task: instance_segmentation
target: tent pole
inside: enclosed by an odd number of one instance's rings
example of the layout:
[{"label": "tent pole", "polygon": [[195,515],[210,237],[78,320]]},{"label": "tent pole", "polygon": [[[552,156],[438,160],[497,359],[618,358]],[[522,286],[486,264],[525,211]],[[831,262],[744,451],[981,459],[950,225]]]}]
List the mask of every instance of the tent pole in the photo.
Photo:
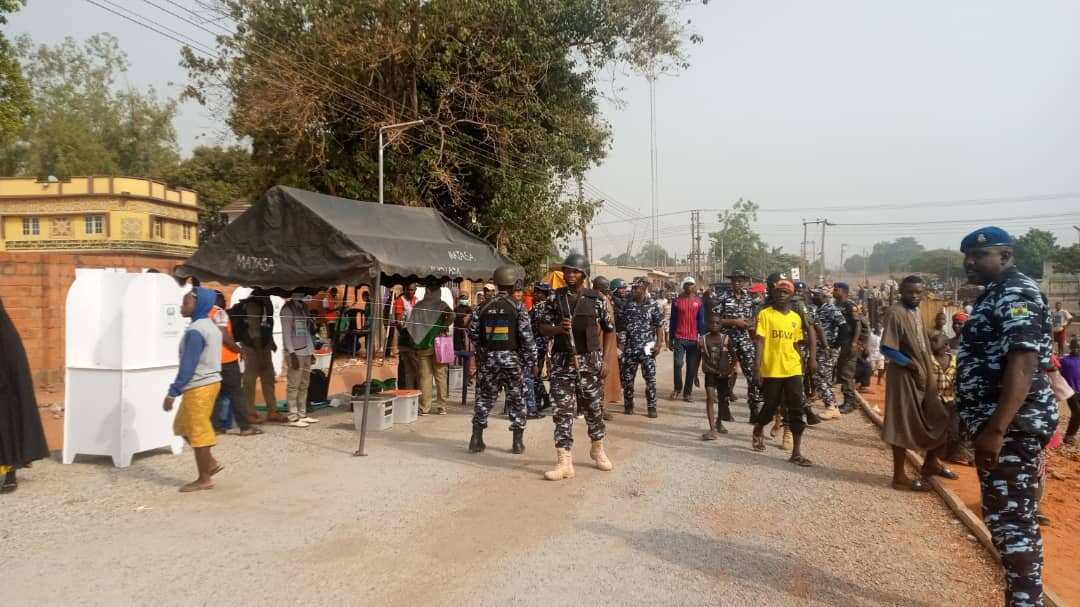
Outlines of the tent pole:
[{"label": "tent pole", "polygon": [[349,285],[345,285],[344,294],[341,300],[338,311],[338,318],[334,323],[330,330],[331,350],[331,357],[327,374],[327,387],[329,395],[330,382],[333,373],[337,347],[337,328],[341,318],[343,317],[345,307],[344,304],[348,297]]},{"label": "tent pole", "polygon": [[[366,456],[365,446],[366,438],[368,414],[368,404],[370,400],[373,370],[374,364],[373,357],[374,335],[374,328],[377,323],[375,319],[378,315],[372,313],[368,328],[368,335],[366,341],[367,371],[360,435],[358,449],[353,455],[356,456]],[[378,293],[381,285],[381,269],[376,275],[375,283],[371,293]],[[374,302],[372,305],[372,312],[374,312]]]}]

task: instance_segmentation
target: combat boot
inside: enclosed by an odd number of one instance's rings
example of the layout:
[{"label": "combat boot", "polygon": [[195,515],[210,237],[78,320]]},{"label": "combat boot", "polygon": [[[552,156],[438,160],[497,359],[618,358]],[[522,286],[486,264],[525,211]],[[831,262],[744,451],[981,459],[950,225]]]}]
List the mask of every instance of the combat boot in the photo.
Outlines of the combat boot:
[{"label": "combat boot", "polygon": [[793,449],[794,445],[793,434],[790,429],[785,427],[783,433],[781,450],[790,451]]},{"label": "combat boot", "polygon": [[512,448],[511,452],[514,454],[524,454],[525,448],[523,441],[523,429],[516,429],[512,431],[513,436],[512,443]]},{"label": "combat boot", "polygon": [[590,453],[590,457],[594,460],[596,466],[599,470],[606,471],[611,471],[613,468],[613,464],[608,458],[605,452],[602,439],[592,442]]},{"label": "combat boot", "polygon": [[469,453],[479,453],[484,451],[486,447],[483,441],[483,432],[484,428],[478,424],[473,424],[473,430],[469,445]]},{"label": "combat boot", "polygon": [[821,423],[822,418],[816,414],[812,407],[807,404],[804,408],[806,419],[807,425],[816,425]]},{"label": "combat boot", "polygon": [[545,472],[544,477],[546,480],[555,481],[574,478],[575,474],[572,459],[572,454],[570,449],[565,449],[557,448],[557,465],[555,469]]}]

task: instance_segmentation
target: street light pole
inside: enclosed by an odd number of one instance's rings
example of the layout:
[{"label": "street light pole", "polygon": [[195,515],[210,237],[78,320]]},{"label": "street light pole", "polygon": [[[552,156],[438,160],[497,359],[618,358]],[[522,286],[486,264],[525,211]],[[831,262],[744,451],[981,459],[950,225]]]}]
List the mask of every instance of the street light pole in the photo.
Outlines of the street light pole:
[{"label": "street light pole", "polygon": [[423,124],[424,120],[415,120],[413,121],[393,124],[380,127],[378,133],[378,154],[379,200],[379,204],[384,204],[384,174],[383,170],[384,150],[386,144],[384,144],[384,132],[390,130],[399,129],[403,129]]}]

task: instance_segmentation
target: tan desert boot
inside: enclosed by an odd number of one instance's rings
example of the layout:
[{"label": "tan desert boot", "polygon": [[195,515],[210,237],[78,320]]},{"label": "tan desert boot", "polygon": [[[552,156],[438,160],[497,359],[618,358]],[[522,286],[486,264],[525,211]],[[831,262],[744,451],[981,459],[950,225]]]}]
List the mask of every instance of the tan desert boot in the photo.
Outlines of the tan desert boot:
[{"label": "tan desert boot", "polygon": [[594,461],[597,468],[603,471],[610,471],[613,469],[613,465],[606,455],[603,444],[603,439],[592,442],[590,456]]},{"label": "tan desert boot", "polygon": [[546,480],[555,481],[574,478],[575,474],[572,459],[572,454],[570,449],[557,449],[557,467],[553,470],[545,472],[544,476]]}]

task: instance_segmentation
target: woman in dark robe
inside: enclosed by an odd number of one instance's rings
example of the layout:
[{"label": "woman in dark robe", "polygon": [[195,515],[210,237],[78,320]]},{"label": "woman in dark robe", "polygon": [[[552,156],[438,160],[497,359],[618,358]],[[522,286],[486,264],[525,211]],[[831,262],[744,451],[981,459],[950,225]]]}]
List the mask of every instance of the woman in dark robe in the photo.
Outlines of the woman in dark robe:
[{"label": "woman in dark robe", "polygon": [[0,486],[0,493],[10,493],[17,488],[16,471],[32,462],[50,456],[37,407],[28,360],[20,337],[0,299],[0,391],[0,474],[4,475]]}]

